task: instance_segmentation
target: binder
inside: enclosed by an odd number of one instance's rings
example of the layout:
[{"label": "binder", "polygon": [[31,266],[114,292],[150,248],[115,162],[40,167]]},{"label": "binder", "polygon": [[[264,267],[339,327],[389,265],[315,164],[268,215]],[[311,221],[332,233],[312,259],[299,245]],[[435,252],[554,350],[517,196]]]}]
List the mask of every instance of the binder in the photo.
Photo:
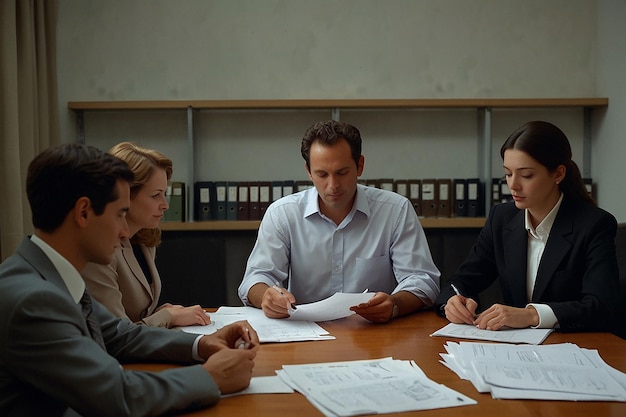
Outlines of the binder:
[{"label": "binder", "polygon": [[583,178],[583,181],[586,189],[589,195],[592,199],[596,199],[594,197],[594,191],[593,185],[592,178]]},{"label": "binder", "polygon": [[271,199],[272,187],[272,183],[265,181],[259,182],[259,190],[260,212],[260,219],[262,219],[264,215],[272,200]]},{"label": "binder", "polygon": [[214,219],[216,216],[217,198],[216,193],[216,184],[211,181],[198,181],[194,183],[194,219],[197,221],[205,221]]},{"label": "binder", "polygon": [[377,179],[369,179],[365,181],[366,185],[367,186],[375,188],[380,188],[380,181]]},{"label": "binder", "polygon": [[295,181],[295,188],[294,192],[298,192],[303,191],[312,187],[313,186],[311,181],[307,180],[297,180],[299,181]]},{"label": "binder", "polygon": [[260,220],[261,217],[260,212],[259,186],[259,182],[250,182],[249,187],[249,208],[250,206],[249,213],[249,220]]},{"label": "binder", "polygon": [[283,180],[282,195],[286,196],[294,193],[295,189],[295,181],[291,180],[285,180],[284,182]]},{"label": "binder", "polygon": [[[185,183],[181,182],[171,182],[166,189],[166,200],[168,200],[169,207],[164,214],[163,221],[170,222],[184,222],[186,218],[185,214],[186,206],[186,194]],[[167,198],[169,192],[169,199]]]},{"label": "binder", "polygon": [[408,196],[415,211],[418,216],[422,217],[421,189],[421,179],[411,179],[407,180],[408,188]]},{"label": "binder", "polygon": [[452,180],[450,179],[437,179],[436,181],[437,193],[436,191],[437,201],[437,217],[452,217],[452,211],[453,207]]},{"label": "binder", "polygon": [[468,210],[467,189],[468,185],[466,179],[453,179],[454,199],[454,208],[453,212],[454,216],[459,217],[468,217]]},{"label": "binder", "polygon": [[215,217],[213,217],[217,220],[226,220],[227,216],[227,207],[226,209],[227,201],[227,181],[215,181],[216,193],[216,204]]},{"label": "binder", "polygon": [[[399,194],[405,197],[409,198],[409,187],[408,180],[404,179],[399,179],[394,181],[394,191]],[[419,192],[417,194],[419,197]]]},{"label": "binder", "polygon": [[496,204],[500,203],[500,181],[503,179],[500,177],[496,178],[492,178],[492,195],[491,202],[492,206]]},{"label": "binder", "polygon": [[438,194],[437,179],[422,179],[421,190],[420,197],[421,195],[421,208],[423,217],[436,217],[438,210]]},{"label": "binder", "polygon": [[467,186],[467,217],[479,217],[483,215],[483,200],[481,190],[481,184],[479,178],[470,178],[466,180]]},{"label": "binder", "polygon": [[237,183],[237,220],[248,220],[250,217],[249,188],[248,182],[241,181]]},{"label": "binder", "polygon": [[272,191],[271,202],[276,201],[281,198],[282,198],[283,194],[283,181],[272,181]]},{"label": "binder", "polygon": [[378,185],[381,189],[393,192],[394,190],[394,180],[392,179],[383,178],[383,179],[378,180]]},{"label": "binder", "polygon": [[499,201],[502,203],[510,202],[513,201],[512,194],[509,188],[505,178],[501,178],[503,179],[500,179],[500,187],[499,189],[500,197]]},{"label": "binder", "polygon": [[237,203],[238,191],[238,183],[234,181],[228,181],[226,184],[226,220],[237,220],[238,202]]}]

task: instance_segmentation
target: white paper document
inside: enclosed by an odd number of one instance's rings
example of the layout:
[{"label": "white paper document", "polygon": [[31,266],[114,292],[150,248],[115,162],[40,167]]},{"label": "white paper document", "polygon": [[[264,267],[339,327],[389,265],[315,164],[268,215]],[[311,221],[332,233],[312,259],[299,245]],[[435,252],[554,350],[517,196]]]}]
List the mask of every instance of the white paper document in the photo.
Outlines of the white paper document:
[{"label": "white paper document", "polygon": [[252,394],[282,393],[294,393],[294,389],[292,388],[277,376],[262,376],[251,378],[249,386],[243,390],[230,394],[222,394],[221,397],[224,398],[234,396]]},{"label": "white paper document", "polygon": [[274,319],[266,317],[262,310],[252,307],[221,307],[214,313],[208,313],[211,320],[211,324],[204,326],[186,326],[178,328],[185,332],[196,334],[211,334],[228,324],[242,320],[247,320],[257,333],[261,343],[305,341],[312,340],[328,340],[335,339],[327,331],[317,324],[313,322],[303,321],[293,321],[282,319]]},{"label": "white paper document", "polygon": [[444,364],[463,379],[470,380],[479,392],[490,392],[493,398],[504,399],[534,399],[584,401],[615,401],[626,402],[626,375],[607,365],[596,351],[581,348],[574,344],[568,343],[538,346],[525,345],[489,344],[466,342],[456,343],[448,342],[444,347],[448,354],[441,354]]},{"label": "white paper document", "polygon": [[297,305],[297,309],[292,313],[288,320],[299,320],[319,322],[324,321],[328,321],[342,318],[356,313],[349,308],[366,302],[373,297],[374,293],[336,293],[325,299],[317,302]]},{"label": "white paper document", "polygon": [[516,343],[541,344],[554,329],[537,329],[529,328],[517,329],[487,330],[479,329],[472,325],[466,324],[460,324],[450,323],[442,328],[431,334],[431,336],[438,336],[470,339],[492,341],[507,343]]},{"label": "white paper document", "polygon": [[384,359],[295,365],[285,365],[277,373],[288,384],[301,393],[326,416],[352,416],[366,414],[378,414],[451,407],[476,404],[475,400],[428,379],[421,369],[413,362],[382,358]]}]

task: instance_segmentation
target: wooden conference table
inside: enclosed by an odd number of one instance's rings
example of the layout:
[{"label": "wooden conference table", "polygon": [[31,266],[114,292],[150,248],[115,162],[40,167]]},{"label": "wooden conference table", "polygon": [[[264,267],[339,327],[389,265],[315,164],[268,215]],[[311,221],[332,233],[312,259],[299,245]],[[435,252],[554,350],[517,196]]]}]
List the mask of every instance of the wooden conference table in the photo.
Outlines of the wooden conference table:
[{"label": "wooden conference table", "polygon": [[[429,378],[476,400],[477,405],[393,414],[385,414],[391,416],[473,416],[488,417],[543,416],[554,417],[565,416],[622,417],[626,415],[626,403],[517,400],[493,400],[489,394],[479,394],[469,381],[462,380],[454,373],[439,362],[439,354],[445,352],[443,345],[448,340],[461,341],[457,339],[428,336],[448,322],[431,311],[398,318],[387,324],[373,324],[356,315],[336,321],[320,323],[336,340],[263,344],[256,358],[253,376],[265,376],[272,375],[285,364],[313,363],[384,358],[389,357],[404,360],[414,360]],[[261,394],[236,396],[220,400],[215,406],[187,414],[189,416],[267,416],[284,417],[296,415],[302,417],[323,415],[300,393],[288,394]],[[597,349],[606,363],[622,372],[626,372],[626,341],[610,333],[555,333],[548,337],[543,344],[570,342],[584,348]],[[173,366],[156,364],[125,365],[125,368],[157,371]]]}]

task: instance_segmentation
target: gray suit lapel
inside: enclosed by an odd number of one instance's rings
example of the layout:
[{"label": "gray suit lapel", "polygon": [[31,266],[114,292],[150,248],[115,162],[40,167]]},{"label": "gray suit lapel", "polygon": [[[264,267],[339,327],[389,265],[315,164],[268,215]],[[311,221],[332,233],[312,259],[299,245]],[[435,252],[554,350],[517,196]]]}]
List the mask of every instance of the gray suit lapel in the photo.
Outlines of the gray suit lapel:
[{"label": "gray suit lapel", "polygon": [[30,239],[30,237],[25,237],[17,251],[24,259],[27,262],[38,272],[43,279],[52,283],[65,290],[71,296],[67,287],[56,268],[44,252],[35,244]]}]

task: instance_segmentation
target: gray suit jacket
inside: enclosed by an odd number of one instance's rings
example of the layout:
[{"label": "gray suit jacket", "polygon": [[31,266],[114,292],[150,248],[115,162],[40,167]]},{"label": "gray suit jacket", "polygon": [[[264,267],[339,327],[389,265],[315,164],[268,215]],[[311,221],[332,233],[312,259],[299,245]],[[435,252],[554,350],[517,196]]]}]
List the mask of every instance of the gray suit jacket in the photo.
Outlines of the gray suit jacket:
[{"label": "gray suit jacket", "polygon": [[192,343],[197,336],[165,329],[135,325],[126,319],[117,318],[95,301],[94,311],[99,322],[108,353],[104,351],[91,338],[79,304],[75,303],[56,269],[44,253],[26,237],[17,252],[0,265],[0,372],[0,416],[60,416],[65,415],[128,416],[156,415],[171,411],[207,406],[219,400],[219,390],[210,375],[199,365],[176,368],[157,373],[123,370],[119,363],[146,361],[192,363]]}]

